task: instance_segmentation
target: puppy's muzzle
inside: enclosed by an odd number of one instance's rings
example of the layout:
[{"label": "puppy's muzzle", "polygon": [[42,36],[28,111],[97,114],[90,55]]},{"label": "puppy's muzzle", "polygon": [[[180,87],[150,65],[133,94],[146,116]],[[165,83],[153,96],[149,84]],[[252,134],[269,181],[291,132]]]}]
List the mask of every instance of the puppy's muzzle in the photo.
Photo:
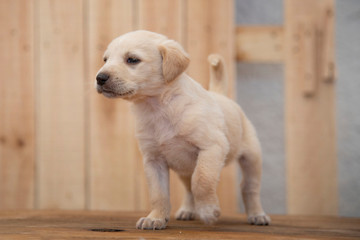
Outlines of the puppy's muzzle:
[{"label": "puppy's muzzle", "polygon": [[96,76],[97,84],[101,86],[105,84],[106,82],[110,77],[108,74],[100,72],[100,73]]}]

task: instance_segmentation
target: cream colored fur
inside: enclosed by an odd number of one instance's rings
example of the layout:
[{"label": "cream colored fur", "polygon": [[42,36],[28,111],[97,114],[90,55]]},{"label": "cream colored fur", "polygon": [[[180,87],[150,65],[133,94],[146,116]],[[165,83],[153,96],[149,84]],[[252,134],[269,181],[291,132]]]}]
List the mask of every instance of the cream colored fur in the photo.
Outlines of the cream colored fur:
[{"label": "cream colored fur", "polygon": [[[106,62],[98,73],[107,74],[109,78],[104,84],[96,86],[98,91],[108,97],[120,97],[132,102],[132,108],[136,118],[136,134],[142,154],[146,174],[148,181],[152,210],[147,217],[141,218],[136,225],[138,229],[161,229],[165,228],[170,217],[169,184],[169,169],[173,169],[179,176],[187,190],[183,203],[176,215],[177,220],[192,220],[197,215],[206,223],[213,223],[218,219],[220,212],[216,190],[221,170],[228,162],[235,160],[239,162],[243,173],[243,180],[241,186],[242,194],[249,222],[253,224],[262,225],[269,224],[270,220],[263,210],[260,201],[261,161],[261,150],[254,128],[241,109],[235,102],[217,93],[205,90],[201,85],[192,79],[184,72],[189,64],[189,57],[178,43],[162,35],[146,31],[134,31],[121,36],[113,40],[108,47],[104,55]],[[223,60],[218,55],[212,55],[209,59],[212,66],[211,88],[224,92],[224,86],[226,79]],[[138,59],[138,63],[129,63],[129,58]]]}]

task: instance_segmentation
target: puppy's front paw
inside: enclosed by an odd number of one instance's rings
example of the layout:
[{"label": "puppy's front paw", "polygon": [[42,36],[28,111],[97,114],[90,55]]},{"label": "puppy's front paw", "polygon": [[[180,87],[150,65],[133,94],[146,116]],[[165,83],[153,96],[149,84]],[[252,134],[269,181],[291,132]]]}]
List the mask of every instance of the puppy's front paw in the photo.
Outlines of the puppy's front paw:
[{"label": "puppy's front paw", "polygon": [[194,220],[195,218],[195,212],[190,209],[188,209],[180,208],[177,212],[175,216],[177,220],[183,220],[185,221],[190,220]]},{"label": "puppy's front paw", "polygon": [[248,216],[248,222],[253,225],[269,225],[271,221],[270,217],[264,213],[263,214],[253,215]]},{"label": "puppy's front paw", "polygon": [[221,213],[219,207],[216,205],[205,205],[198,207],[198,214],[201,220],[206,224],[214,224],[218,219]]},{"label": "puppy's front paw", "polygon": [[136,226],[137,229],[148,230],[158,230],[165,229],[167,225],[168,219],[159,219],[155,218],[143,217],[144,218],[140,218],[137,223]]}]

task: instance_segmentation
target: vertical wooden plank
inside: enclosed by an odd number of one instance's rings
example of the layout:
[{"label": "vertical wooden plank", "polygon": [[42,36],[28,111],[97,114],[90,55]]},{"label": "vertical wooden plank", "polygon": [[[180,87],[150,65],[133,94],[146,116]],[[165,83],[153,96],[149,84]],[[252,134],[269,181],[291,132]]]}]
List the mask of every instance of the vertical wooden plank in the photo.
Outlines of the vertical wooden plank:
[{"label": "vertical wooden plank", "polygon": [[0,89],[0,209],[29,208],[34,208],[34,115],[34,91],[33,60],[34,53],[33,12],[33,1],[17,0],[4,0],[0,2],[0,64],[1,68]]},{"label": "vertical wooden plank", "polygon": [[[190,65],[188,71],[190,76],[202,84],[206,88],[208,87],[210,74],[209,71],[209,64],[207,60],[208,55],[212,53],[218,53],[224,57],[229,75],[229,96],[234,97],[234,80],[235,48],[234,3],[232,0],[198,0],[196,1],[187,1],[187,5],[186,9],[187,13],[186,25],[187,33],[187,49],[190,55],[191,59]],[[219,183],[218,192],[221,208],[223,212],[231,212],[236,211],[236,166],[233,164],[224,169]]]},{"label": "vertical wooden plank", "polygon": [[[315,31],[321,34],[324,29],[330,29],[334,27],[333,19],[328,19],[324,21],[329,11],[333,12],[334,0],[321,0],[317,1],[305,0],[285,0],[285,54],[286,72],[285,91],[286,104],[285,108],[286,122],[286,135],[287,175],[288,209],[289,214],[337,214],[338,209],[336,140],[335,131],[335,106],[334,85],[322,80],[325,70],[323,62],[334,62],[333,49],[329,52],[334,46],[324,48],[323,39],[318,43],[315,50],[321,62],[317,63],[315,79],[317,86],[312,96],[304,96],[302,87],[305,81],[303,67],[298,66],[306,66],[307,61],[314,62],[314,54],[310,52],[304,53],[300,43],[305,36],[299,29],[303,19],[313,19]],[[328,40],[328,44],[334,41]]]},{"label": "vertical wooden plank", "polygon": [[184,29],[185,23],[184,14],[185,0],[176,0],[172,1],[162,0],[139,0],[139,18],[138,22],[139,24],[138,28],[151,31],[166,35],[171,39],[175,40],[182,44],[185,44],[184,39]]},{"label": "vertical wooden plank", "polygon": [[58,208],[73,209],[84,208],[85,203],[84,158],[84,90],[83,83],[84,79],[83,48],[83,0],[36,0],[37,26],[38,31],[36,41],[38,45],[38,55],[36,60],[37,100],[36,124],[37,134],[37,182],[38,186],[37,199],[37,208]]},{"label": "vertical wooden plank", "polygon": [[212,53],[217,53],[223,56],[227,65],[229,74],[229,96],[234,97],[234,77],[235,46],[235,40],[234,11],[234,2],[230,0],[221,1],[217,0],[201,0],[197,1],[187,1],[187,23],[186,27],[188,32],[187,37],[187,47],[191,57],[191,62],[189,68],[189,72],[193,78],[201,83],[206,88],[208,87],[209,75],[209,68],[207,60],[208,55]]},{"label": "vertical wooden plank", "polygon": [[[187,49],[190,55],[191,61],[188,70],[189,75],[194,79],[200,83],[201,83],[204,88],[208,88],[210,76],[208,63],[207,60],[208,55],[212,53],[213,49],[212,48],[212,27],[210,19],[211,13],[211,9],[213,6],[213,1],[200,0],[198,1],[187,1],[187,27],[186,25],[187,33]],[[196,24],[192,23],[196,22]]]},{"label": "vertical wooden plank", "polygon": [[129,108],[127,101],[119,99],[107,99],[103,95],[99,95],[93,87],[97,72],[103,64],[103,54],[108,44],[116,37],[134,29],[134,9],[135,1],[121,0],[87,0],[88,20],[89,23],[87,32],[88,44],[89,62],[87,62],[89,75],[87,79],[89,85],[88,90],[90,98],[88,125],[90,131],[89,156],[90,160],[89,167],[89,209],[118,210],[139,210],[144,208],[145,189],[144,183],[141,183],[141,176],[138,175],[142,167],[142,163],[134,135],[134,120]]},{"label": "vertical wooden plank", "polygon": [[[166,35],[171,39],[173,39],[177,41],[185,47],[186,41],[184,41],[186,34],[184,30],[185,20],[185,0],[176,0],[172,1],[164,0],[140,0],[138,5],[139,9],[139,13],[138,17],[139,29],[142,29],[151,31]],[[170,176],[170,186],[171,196],[172,212],[174,213],[180,206],[182,202],[184,191],[182,184],[177,176],[175,172],[171,171]]]}]

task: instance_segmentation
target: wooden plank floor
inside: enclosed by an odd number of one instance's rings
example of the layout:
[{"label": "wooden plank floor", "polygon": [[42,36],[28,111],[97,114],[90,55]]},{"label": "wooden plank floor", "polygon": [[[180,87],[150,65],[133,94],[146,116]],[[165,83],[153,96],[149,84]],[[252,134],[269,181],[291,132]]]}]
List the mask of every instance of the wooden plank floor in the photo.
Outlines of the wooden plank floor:
[{"label": "wooden plank floor", "polygon": [[244,215],[230,215],[221,217],[218,223],[212,226],[205,226],[200,221],[182,222],[171,219],[166,230],[155,231],[151,230],[138,230],[134,227],[137,220],[143,213],[115,212],[83,211],[0,211],[0,239],[246,239],[322,239],[360,239],[360,219],[356,218],[352,218],[288,216],[272,216],[272,222],[271,226],[256,226],[248,225]]}]

